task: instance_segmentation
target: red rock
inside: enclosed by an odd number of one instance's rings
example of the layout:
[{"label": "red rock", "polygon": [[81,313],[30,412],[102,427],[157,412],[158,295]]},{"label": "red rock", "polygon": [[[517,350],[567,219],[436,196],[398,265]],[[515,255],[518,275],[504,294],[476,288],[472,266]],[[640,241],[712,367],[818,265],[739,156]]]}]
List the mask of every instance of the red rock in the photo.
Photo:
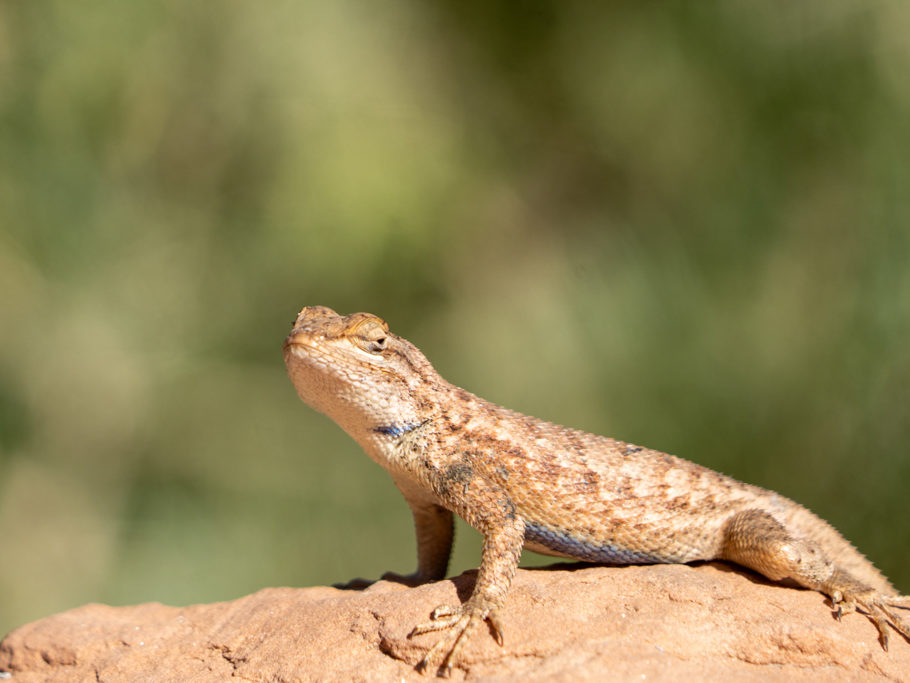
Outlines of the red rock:
[{"label": "red rock", "polygon": [[[846,615],[839,624],[819,593],[776,586],[720,563],[694,567],[673,565],[616,568],[562,565],[546,569],[519,570],[502,615],[506,643],[500,647],[482,631],[465,647],[461,668],[453,672],[453,679],[601,681],[654,680],[910,680],[910,644],[894,632],[887,654],[878,643],[876,628],[861,614]],[[327,588],[270,588],[231,602],[175,608],[152,603],[128,607],[88,605],[26,625],[10,633],[0,644],[0,671],[11,672],[10,681],[219,681],[234,677],[249,681],[361,680],[365,681],[428,680],[413,668],[439,634],[407,639],[408,631],[440,604],[452,604],[467,597],[474,582],[473,572],[448,581],[412,588],[381,581],[362,591]]]}]

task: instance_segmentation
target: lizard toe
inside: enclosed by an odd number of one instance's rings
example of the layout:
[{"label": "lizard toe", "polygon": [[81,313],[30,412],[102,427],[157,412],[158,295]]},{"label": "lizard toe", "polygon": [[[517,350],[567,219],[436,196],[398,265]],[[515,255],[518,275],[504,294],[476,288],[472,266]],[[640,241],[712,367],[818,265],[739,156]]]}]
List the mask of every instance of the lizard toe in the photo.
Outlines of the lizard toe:
[{"label": "lizard toe", "polygon": [[502,624],[496,611],[492,611],[485,617],[489,625],[491,633],[499,646],[502,646],[504,642]]},{"label": "lizard toe", "polygon": [[873,621],[879,632],[879,640],[883,650],[887,652],[889,648],[890,631],[888,627],[888,619],[882,614],[882,610],[876,605],[864,608],[869,619]]},{"label": "lizard toe", "polygon": [[892,626],[902,635],[910,641],[910,622],[895,611],[894,604],[888,599],[882,601],[879,608],[887,617]]},{"label": "lizard toe", "polygon": [[447,629],[455,625],[461,617],[463,611],[461,607],[445,606],[438,606],[431,614],[431,621],[419,624],[413,628],[408,637],[411,637],[428,633]]}]

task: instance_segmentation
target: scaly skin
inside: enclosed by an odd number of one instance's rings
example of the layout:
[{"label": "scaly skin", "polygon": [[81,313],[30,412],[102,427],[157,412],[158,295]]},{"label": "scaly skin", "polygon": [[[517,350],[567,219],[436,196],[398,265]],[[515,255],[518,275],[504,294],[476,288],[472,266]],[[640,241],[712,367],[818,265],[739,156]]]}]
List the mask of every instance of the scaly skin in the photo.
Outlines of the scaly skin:
[{"label": "scaly skin", "polygon": [[464,605],[437,607],[428,623],[416,626],[410,635],[448,630],[421,661],[420,668],[438,667],[439,674],[449,675],[467,638],[486,620],[498,642],[503,642],[496,611],[503,605],[523,547],[544,554],[610,564],[641,563],[681,563],[702,560],[726,560],[748,567],[775,581],[787,579],[830,596],[838,616],[859,609],[877,625],[882,646],[887,650],[890,625],[910,641],[910,624],[894,608],[910,608],[910,597],[898,595],[886,578],[833,527],[803,507],[771,491],[752,486],[674,456],[538,420],[494,405],[443,380],[415,345],[391,333],[383,320],[365,312],[342,317],[327,307],[315,306],[301,309],[283,349],[289,375],[302,400],[333,419],[390,473],[412,510],[417,533],[418,569],[414,575],[398,578],[412,584],[444,579],[453,542],[453,512],[484,534],[482,557],[474,592]]}]

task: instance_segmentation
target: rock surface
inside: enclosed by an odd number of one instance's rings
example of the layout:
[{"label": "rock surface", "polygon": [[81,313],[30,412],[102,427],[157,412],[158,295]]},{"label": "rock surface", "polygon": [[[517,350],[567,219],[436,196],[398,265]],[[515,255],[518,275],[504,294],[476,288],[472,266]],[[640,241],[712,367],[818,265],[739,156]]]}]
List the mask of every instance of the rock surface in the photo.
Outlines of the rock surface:
[{"label": "rock surface", "polygon": [[[821,594],[772,585],[749,573],[719,563],[698,566],[668,565],[615,568],[569,565],[519,571],[502,616],[505,644],[499,648],[487,632],[479,632],[465,648],[462,668],[454,670],[452,679],[600,681],[652,680],[910,680],[910,644],[894,633],[887,653],[878,645],[876,628],[861,614],[846,615],[839,624]],[[454,579],[411,589],[383,580],[362,591],[328,588],[270,588],[231,602],[176,608],[153,603],[127,607],[88,605],[23,626],[0,642],[0,676],[16,683],[39,681],[216,681],[234,678],[247,681],[357,680],[368,681],[430,680],[413,669],[439,634],[407,639],[410,629],[440,604],[452,604],[466,598],[474,584],[473,571]]]}]

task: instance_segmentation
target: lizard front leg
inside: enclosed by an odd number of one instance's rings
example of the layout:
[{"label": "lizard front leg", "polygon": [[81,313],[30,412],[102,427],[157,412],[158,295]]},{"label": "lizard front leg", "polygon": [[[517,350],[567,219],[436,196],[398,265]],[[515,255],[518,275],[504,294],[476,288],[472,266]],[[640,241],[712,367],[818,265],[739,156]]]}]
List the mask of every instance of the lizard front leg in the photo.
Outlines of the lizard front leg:
[{"label": "lizard front leg", "polygon": [[474,589],[468,601],[458,606],[439,606],[432,612],[431,621],[415,627],[409,637],[440,630],[451,629],[450,633],[435,644],[420,663],[419,669],[427,669],[442,657],[439,667],[439,673],[447,677],[457,661],[461,648],[480,624],[485,620],[489,622],[493,635],[499,645],[503,643],[502,630],[497,611],[503,604],[520,559],[524,533],[524,522],[517,517],[484,535],[482,558]]},{"label": "lizard front leg", "polygon": [[[481,563],[473,592],[465,603],[457,606],[441,605],[431,613],[431,621],[414,627],[409,637],[436,631],[449,630],[429,651],[419,664],[417,669],[426,670],[438,663],[438,674],[447,677],[458,660],[462,648],[481,623],[487,621],[498,644],[503,645],[502,630],[497,611],[503,604],[519,562],[524,541],[525,522],[516,513],[513,504],[500,488],[475,475],[470,467],[462,465],[451,468],[433,485],[445,502],[451,501],[454,510],[484,535]],[[453,495],[450,486],[457,483],[458,495]]]},{"label": "lizard front leg", "polygon": [[760,509],[750,509],[736,513],[726,525],[722,558],[750,568],[775,581],[791,579],[803,586],[827,594],[836,608],[836,617],[859,609],[877,626],[883,649],[888,650],[889,634],[888,623],[910,642],[910,623],[897,613],[896,608],[910,608],[910,596],[900,596],[876,590],[857,579],[830,559],[818,544],[795,536],[771,515]]},{"label": "lizard front leg", "polygon": [[410,575],[402,575],[392,572],[386,572],[381,578],[413,586],[432,581],[437,581],[445,578],[454,540],[454,518],[452,512],[436,504],[413,500],[405,496],[411,509],[415,526],[418,561],[417,571]]}]

